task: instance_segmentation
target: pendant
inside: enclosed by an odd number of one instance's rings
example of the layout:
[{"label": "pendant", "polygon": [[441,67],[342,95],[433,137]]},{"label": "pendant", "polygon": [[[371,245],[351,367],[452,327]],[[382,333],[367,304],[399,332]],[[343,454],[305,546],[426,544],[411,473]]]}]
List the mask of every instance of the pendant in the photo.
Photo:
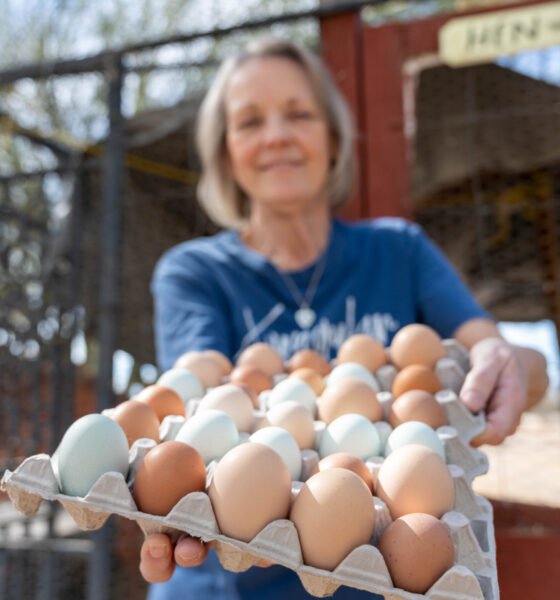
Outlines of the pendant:
[{"label": "pendant", "polygon": [[314,323],[316,319],[316,314],[310,307],[302,306],[295,312],[294,317],[297,324],[300,328],[305,329],[309,329]]}]

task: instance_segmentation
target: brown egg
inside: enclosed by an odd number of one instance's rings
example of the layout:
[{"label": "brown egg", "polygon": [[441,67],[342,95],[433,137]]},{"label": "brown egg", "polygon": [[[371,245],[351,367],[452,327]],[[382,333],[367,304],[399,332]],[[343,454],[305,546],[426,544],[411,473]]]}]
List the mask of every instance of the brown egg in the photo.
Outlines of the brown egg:
[{"label": "brown egg", "polygon": [[398,397],[411,390],[423,390],[434,394],[442,389],[441,382],[433,370],[427,366],[414,364],[405,367],[397,373],[392,386],[392,393],[394,397]]},{"label": "brown egg", "polygon": [[323,377],[330,373],[331,367],[326,359],[316,351],[309,349],[301,349],[293,354],[288,363],[288,370],[291,372],[303,368],[307,368],[311,369]]},{"label": "brown egg", "polygon": [[296,526],[301,546],[304,564],[322,569],[332,570],[356,547],[368,543],[374,530],[376,517],[371,491],[360,477],[348,469],[332,468],[317,473],[306,481],[294,500],[290,514],[290,518]]},{"label": "brown egg", "polygon": [[423,390],[413,389],[404,393],[394,400],[391,406],[388,419],[393,428],[395,428],[404,422],[413,421],[417,421],[425,423],[435,429],[448,423],[447,417],[444,409],[432,393]]},{"label": "brown egg", "polygon": [[157,385],[150,385],[145,388],[136,396],[132,399],[148,404],[154,411],[161,423],[166,416],[171,415],[185,416],[185,407],[179,395],[174,391],[166,387]]},{"label": "brown egg", "polygon": [[395,520],[384,532],[378,546],[384,558],[392,579],[394,586],[413,593],[424,594],[448,570],[455,564],[455,551],[451,535],[446,525],[436,518],[430,515],[421,513],[411,513]]},{"label": "brown egg", "polygon": [[360,380],[350,378],[337,380],[329,384],[317,402],[319,418],[328,424],[341,415],[351,413],[362,415],[372,421],[379,421],[382,417],[382,408],[377,398],[375,391],[366,383]]},{"label": "brown egg", "polygon": [[396,449],[384,461],[377,475],[376,495],[386,503],[393,519],[410,513],[423,512],[439,518],[446,512],[453,509],[455,500],[454,484],[453,479],[446,464],[438,454],[427,447],[414,444],[410,444]]},{"label": "brown egg", "polygon": [[229,383],[214,388],[207,393],[200,402],[198,407],[198,411],[209,409],[219,410],[227,414],[234,422],[239,431],[248,432],[252,430],[254,419],[252,400],[246,391],[237,385]]},{"label": "brown egg", "polygon": [[313,448],[315,443],[315,434],[313,417],[307,408],[301,404],[295,401],[288,400],[275,405],[266,413],[266,425],[263,421],[263,426],[267,425],[280,427],[288,431],[296,441],[300,449],[306,449]]},{"label": "brown egg", "polygon": [[318,372],[310,368],[306,367],[302,367],[295,370],[291,372],[290,377],[302,380],[306,383],[312,388],[316,395],[316,396],[320,396],[324,390],[326,385],[324,380]]},{"label": "brown egg", "polygon": [[224,377],[224,372],[220,363],[214,358],[203,352],[190,351],[180,356],[175,363],[173,367],[186,369],[195,374],[205,388],[215,387],[221,384]]},{"label": "brown egg", "polygon": [[286,518],[289,512],[291,499],[291,478],[287,467],[278,453],[263,444],[254,442],[242,444],[227,452],[215,468],[208,492],[221,533],[242,541],[249,542],[268,524],[274,520]]},{"label": "brown egg", "polygon": [[125,433],[130,448],[136,439],[147,438],[154,440],[158,444],[160,440],[159,429],[160,422],[153,408],[144,402],[131,399],[118,404],[111,416],[111,418],[119,424]]},{"label": "brown egg", "polygon": [[327,456],[318,463],[318,467],[320,471],[332,468],[342,468],[350,470],[359,476],[373,493],[373,478],[364,461],[352,454],[344,452],[339,452]]},{"label": "brown egg", "polygon": [[445,357],[446,353],[440,336],[431,328],[425,325],[419,324],[412,324],[404,327],[396,333],[392,341],[390,348],[391,361],[400,369],[412,364],[421,364],[433,369],[438,360]]},{"label": "brown egg", "polygon": [[199,453],[192,447],[182,442],[176,441],[165,441],[150,450],[145,456],[140,465],[135,479],[133,491],[134,499],[140,511],[151,514],[164,516],[168,514],[178,501],[190,492],[205,490],[206,476],[205,465]]},{"label": "brown egg", "polygon": [[258,342],[247,347],[242,351],[237,360],[236,366],[248,364],[258,367],[271,377],[284,371],[284,363],[282,357],[270,344]]},{"label": "brown egg", "polygon": [[272,377],[258,367],[248,364],[238,366],[233,369],[230,375],[230,383],[242,384],[247,386],[254,390],[257,395],[266,390],[270,390],[273,385]]},{"label": "brown egg", "polygon": [[361,364],[373,373],[388,362],[385,349],[380,343],[370,336],[365,334],[355,334],[350,337],[340,346],[337,356],[337,364],[347,362],[351,362]]},{"label": "brown egg", "polygon": [[221,352],[214,350],[203,350],[203,355],[211,358],[217,362],[220,366],[222,370],[223,375],[229,375],[233,369],[233,365],[227,356]]}]

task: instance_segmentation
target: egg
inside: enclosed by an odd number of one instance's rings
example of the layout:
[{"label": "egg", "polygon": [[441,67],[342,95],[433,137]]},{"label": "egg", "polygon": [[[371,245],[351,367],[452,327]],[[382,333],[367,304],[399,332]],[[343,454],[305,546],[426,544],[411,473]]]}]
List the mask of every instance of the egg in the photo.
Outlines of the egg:
[{"label": "egg", "polygon": [[322,458],[328,455],[340,452],[347,452],[352,454],[363,460],[373,456],[379,455],[381,450],[379,435],[375,427],[366,417],[356,414],[346,414],[337,418],[327,426],[321,437],[319,448],[319,453]]},{"label": "egg", "polygon": [[303,381],[288,377],[277,384],[271,391],[267,400],[267,404],[269,409],[277,404],[288,401],[294,401],[303,405],[314,417],[316,413],[316,396],[312,388]]},{"label": "egg", "polygon": [[210,409],[219,410],[229,415],[233,420],[238,430],[242,432],[247,432],[251,430],[254,421],[253,408],[253,404],[248,394],[238,386],[233,384],[224,384],[213,389],[208,392],[201,401],[198,407],[198,412]]},{"label": "egg", "polygon": [[164,516],[168,514],[181,498],[194,491],[204,491],[206,482],[206,473],[204,463],[200,455],[194,448],[180,441],[165,441],[148,451],[144,457],[137,472],[133,488],[133,497],[140,511],[150,514]]},{"label": "egg", "polygon": [[440,380],[432,369],[423,365],[415,364],[405,367],[400,371],[396,375],[392,385],[392,393],[394,397],[398,397],[411,390],[423,390],[428,392],[434,394],[442,389]]},{"label": "egg", "polygon": [[343,452],[339,452],[327,456],[318,462],[318,467],[319,471],[322,471],[333,468],[343,468],[352,471],[360,477],[368,487],[368,488],[373,494],[373,479],[371,474],[364,461],[351,454]]},{"label": "egg", "polygon": [[257,395],[266,390],[270,390],[273,386],[273,381],[271,376],[258,367],[248,364],[238,365],[231,373],[229,381],[233,383],[245,385],[254,390]]},{"label": "egg", "polygon": [[224,377],[224,372],[220,363],[213,357],[204,352],[190,351],[180,356],[176,361],[174,365],[175,368],[184,368],[194,373],[206,389],[220,385]]},{"label": "egg", "polygon": [[162,373],[156,382],[157,385],[173,390],[181,399],[185,403],[192,399],[202,398],[204,394],[204,387],[196,375],[187,369],[179,368],[172,368]]},{"label": "egg", "polygon": [[413,512],[423,512],[439,518],[446,512],[452,510],[455,502],[454,482],[447,466],[440,456],[435,452],[426,447],[412,444],[397,449],[388,456],[382,464],[377,476],[376,493],[387,505],[393,519]]},{"label": "egg", "polygon": [[448,424],[448,420],[444,409],[432,393],[422,390],[414,389],[403,393],[394,400],[390,407],[388,419],[393,428],[407,421],[419,421],[424,423],[435,429]]},{"label": "egg", "polygon": [[244,384],[240,383],[234,383],[248,395],[255,410],[260,410],[261,408],[259,396],[255,391],[255,390],[248,386]]},{"label": "egg", "polygon": [[101,475],[111,471],[120,473],[125,477],[128,471],[128,441],[122,428],[110,417],[100,414],[90,414],[77,419],[66,431],[54,455],[55,470],[61,491],[65,495],[83,497],[87,494],[92,486]]},{"label": "egg", "polygon": [[383,414],[383,410],[375,392],[369,384],[357,379],[340,379],[329,384],[317,402],[318,412],[319,418],[328,424],[338,417],[344,414],[353,413],[362,415],[371,421],[376,421],[381,419]]},{"label": "egg", "polygon": [[284,365],[283,360],[279,353],[270,345],[266,343],[259,342],[246,347],[241,353],[237,359],[236,366],[248,364],[255,366],[259,368],[272,377],[276,375],[284,372]]},{"label": "egg", "polygon": [[357,363],[346,362],[334,367],[327,379],[327,385],[329,385],[337,380],[351,378],[360,380],[368,384],[376,392],[380,391],[379,385],[373,374],[368,369],[362,365]]},{"label": "egg", "polygon": [[283,428],[274,426],[269,426],[260,429],[250,436],[249,441],[266,445],[277,452],[283,460],[288,468],[292,480],[299,480],[301,473],[302,461],[299,446],[291,434]]},{"label": "egg", "polygon": [[302,367],[295,370],[290,373],[290,378],[300,379],[309,385],[314,391],[316,396],[320,396],[325,388],[325,382],[323,378],[318,372],[310,368],[306,367]]},{"label": "egg", "polygon": [[398,426],[392,431],[387,440],[385,450],[385,455],[387,456],[400,447],[410,444],[417,444],[425,446],[437,453],[446,462],[446,456],[444,446],[434,429],[424,423],[416,421],[409,421]]},{"label": "egg", "polygon": [[400,517],[390,524],[383,534],[378,545],[380,551],[383,556],[395,587],[418,594],[425,594],[434,583],[448,570],[455,564],[455,551],[451,535],[446,525],[432,515],[420,513],[412,513]]},{"label": "egg", "polygon": [[177,393],[171,389],[160,385],[150,385],[145,388],[137,395],[133,399],[147,404],[152,408],[161,422],[167,416],[172,415],[185,416],[185,407],[181,399]]},{"label": "egg", "polygon": [[266,525],[275,520],[287,518],[291,501],[291,480],[289,471],[284,462],[274,450],[260,443],[244,443],[230,450],[217,465],[214,471],[208,492],[221,533],[245,542],[251,541]]},{"label": "egg", "polygon": [[202,457],[204,463],[208,464],[213,460],[219,459],[239,443],[239,434],[235,423],[231,417],[222,411],[211,409],[207,409],[192,416],[183,424],[176,435],[175,440],[183,442],[196,449]]},{"label": "egg", "polygon": [[288,370],[291,372],[303,368],[310,368],[321,376],[325,376],[331,371],[331,367],[327,360],[320,354],[318,352],[311,349],[301,349],[293,354],[288,362]]},{"label": "egg", "polygon": [[203,350],[203,355],[211,358],[218,363],[221,368],[223,375],[229,375],[233,368],[233,366],[230,360],[226,355],[219,351],[215,350]]},{"label": "egg", "polygon": [[357,363],[362,365],[372,372],[374,372],[387,363],[387,358],[385,348],[377,340],[366,334],[356,334],[351,336],[340,346],[337,356],[337,364],[348,362]]},{"label": "egg", "polygon": [[446,353],[440,336],[433,329],[426,325],[420,324],[411,324],[404,327],[395,334],[390,346],[390,353],[391,361],[400,369],[410,365],[424,365],[433,370],[438,360],[445,357]]},{"label": "egg", "polygon": [[300,449],[306,449],[313,448],[315,443],[315,434],[313,417],[309,411],[300,403],[293,401],[287,401],[275,405],[266,413],[266,419],[269,425],[274,426],[281,427],[288,431],[294,438]]},{"label": "egg", "polygon": [[111,418],[120,425],[126,436],[130,447],[137,439],[144,438],[153,439],[157,444],[160,440],[159,429],[160,422],[156,413],[148,404],[131,399],[120,403],[111,414]]},{"label": "egg", "polygon": [[308,479],[304,484],[294,500],[290,514],[290,518],[296,527],[301,546],[304,564],[321,569],[332,570],[354,549],[363,544],[368,543],[374,531],[376,516],[371,491],[360,477],[347,469],[331,468],[317,473]]}]

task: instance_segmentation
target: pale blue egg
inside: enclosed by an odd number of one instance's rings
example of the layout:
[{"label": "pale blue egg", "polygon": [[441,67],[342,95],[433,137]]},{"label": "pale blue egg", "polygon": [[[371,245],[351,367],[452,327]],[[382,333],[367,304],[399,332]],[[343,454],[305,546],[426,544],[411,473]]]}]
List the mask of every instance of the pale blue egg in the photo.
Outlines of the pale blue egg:
[{"label": "pale blue egg", "polygon": [[119,425],[108,416],[101,414],[90,414],[76,420],[65,433],[55,453],[55,461],[58,480],[62,494],[84,497],[100,476],[109,471],[118,472],[126,476],[128,469],[128,443],[125,433]]},{"label": "pale blue egg", "polygon": [[396,449],[409,444],[415,444],[422,445],[429,448],[438,454],[446,462],[446,458],[444,446],[436,432],[429,426],[424,423],[416,421],[409,421],[402,424],[395,428],[388,438],[385,447],[385,455],[387,456]]},{"label": "pale blue egg", "polygon": [[357,379],[362,381],[369,385],[375,392],[379,392],[380,388],[375,376],[365,367],[361,364],[349,362],[345,362],[334,367],[327,379],[327,385],[336,381],[343,379]]},{"label": "pale blue egg", "polygon": [[322,458],[334,453],[341,452],[346,452],[354,455],[363,460],[378,455],[381,449],[379,434],[375,426],[367,418],[362,415],[352,413],[348,413],[338,417],[329,424],[322,435],[319,447],[319,453]]}]

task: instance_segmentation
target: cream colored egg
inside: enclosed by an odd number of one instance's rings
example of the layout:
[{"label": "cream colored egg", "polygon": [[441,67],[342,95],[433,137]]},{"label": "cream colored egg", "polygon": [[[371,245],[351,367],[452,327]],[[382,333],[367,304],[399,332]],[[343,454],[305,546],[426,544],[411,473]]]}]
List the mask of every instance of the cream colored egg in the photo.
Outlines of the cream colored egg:
[{"label": "cream colored egg", "polygon": [[208,492],[220,531],[226,535],[245,542],[251,541],[263,528],[274,520],[287,518],[290,509],[291,497],[291,483],[290,474],[284,462],[277,452],[260,443],[244,443],[230,450],[216,466]]},{"label": "cream colored egg", "polygon": [[384,461],[378,473],[376,487],[376,493],[387,505],[394,520],[408,513],[423,512],[439,518],[447,511],[453,510],[455,499],[454,482],[447,465],[437,453],[426,447],[414,444],[410,444],[396,449]]},{"label": "cream colored egg", "polygon": [[314,423],[312,415],[304,406],[297,402],[293,401],[287,401],[273,406],[266,414],[268,424],[286,429],[293,437],[296,441],[300,449],[314,448],[315,438]]},{"label": "cream colored egg", "polygon": [[198,413],[207,409],[212,409],[222,411],[232,418],[238,430],[242,432],[248,432],[252,430],[254,420],[253,405],[250,397],[245,390],[234,384],[224,384],[213,389],[208,392],[201,401],[198,407]]},{"label": "cream colored egg", "polygon": [[377,421],[381,419],[383,414],[383,410],[375,391],[370,385],[361,380],[351,379],[340,379],[328,384],[317,403],[319,418],[328,424],[338,417],[344,414],[353,413],[362,415],[371,421]]},{"label": "cream colored egg", "polygon": [[301,545],[304,564],[322,569],[332,570],[354,549],[369,542],[374,530],[376,517],[371,491],[360,477],[350,470],[339,468],[331,468],[317,473],[307,480],[294,500],[289,518],[295,523]]},{"label": "cream colored egg", "polygon": [[174,365],[175,368],[184,368],[194,373],[206,389],[218,386],[223,382],[224,374],[221,364],[214,358],[207,355],[203,352],[188,352],[178,358]]}]

